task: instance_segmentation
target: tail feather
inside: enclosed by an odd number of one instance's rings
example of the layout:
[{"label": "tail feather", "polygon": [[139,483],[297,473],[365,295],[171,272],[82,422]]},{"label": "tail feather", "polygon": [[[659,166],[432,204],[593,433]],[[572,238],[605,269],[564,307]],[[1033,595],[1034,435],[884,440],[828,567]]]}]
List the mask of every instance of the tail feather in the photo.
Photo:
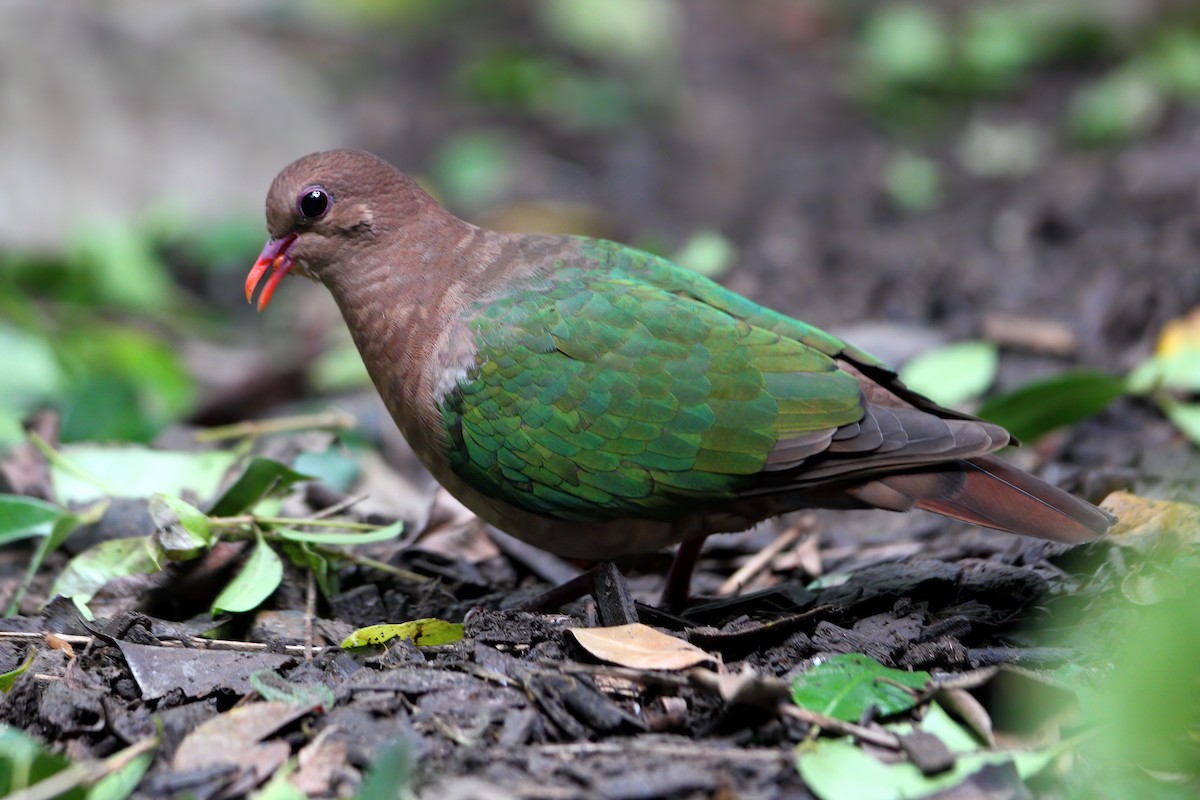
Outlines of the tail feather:
[{"label": "tail feather", "polygon": [[900,473],[880,478],[878,482],[912,501],[912,506],[978,525],[1068,543],[1078,543],[1091,540],[1107,531],[1114,519],[1104,511],[1010,465],[998,457],[988,455],[941,465],[935,470]]}]

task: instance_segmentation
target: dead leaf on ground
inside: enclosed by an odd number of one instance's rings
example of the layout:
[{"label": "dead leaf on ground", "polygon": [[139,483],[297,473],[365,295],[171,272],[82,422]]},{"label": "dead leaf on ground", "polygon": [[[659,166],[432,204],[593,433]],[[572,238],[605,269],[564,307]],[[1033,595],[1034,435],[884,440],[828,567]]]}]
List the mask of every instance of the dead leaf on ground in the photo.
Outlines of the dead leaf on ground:
[{"label": "dead leaf on ground", "polygon": [[347,766],[347,747],[344,741],[331,738],[332,733],[338,729],[331,726],[321,731],[313,741],[300,750],[297,759],[299,768],[290,778],[291,783],[308,796],[327,795],[332,792],[339,775]]},{"label": "dead leaf on ground", "polygon": [[262,742],[262,740],[308,713],[310,709],[282,702],[261,702],[235,708],[203,723],[185,736],[176,752],[172,765],[176,771],[186,771],[221,765],[233,765],[254,771],[260,780],[270,774],[288,758],[291,748],[285,741]]},{"label": "dead leaf on ground", "polygon": [[963,723],[974,734],[991,747],[995,747],[995,739],[991,717],[982,703],[966,690],[959,688],[941,688],[935,695],[934,699],[953,716]]},{"label": "dead leaf on ground", "polygon": [[118,645],[145,700],[154,700],[181,688],[187,697],[203,697],[217,690],[224,690],[244,695],[251,690],[250,675],[261,670],[273,670],[297,663],[294,657],[262,652],[247,652],[163,647],[119,641]]},{"label": "dead leaf on ground", "polygon": [[638,669],[681,670],[704,664],[714,665],[719,662],[715,656],[679,638],[665,634],[642,623],[600,628],[574,628],[568,630],[582,648],[598,659],[622,666]]},{"label": "dead leaf on ground", "polygon": [[1119,517],[1107,536],[1127,544],[1142,544],[1166,535],[1176,536],[1181,543],[1200,541],[1200,507],[1189,503],[1155,500],[1138,496],[1128,492],[1118,491],[1107,496],[1101,504],[1101,508]]}]

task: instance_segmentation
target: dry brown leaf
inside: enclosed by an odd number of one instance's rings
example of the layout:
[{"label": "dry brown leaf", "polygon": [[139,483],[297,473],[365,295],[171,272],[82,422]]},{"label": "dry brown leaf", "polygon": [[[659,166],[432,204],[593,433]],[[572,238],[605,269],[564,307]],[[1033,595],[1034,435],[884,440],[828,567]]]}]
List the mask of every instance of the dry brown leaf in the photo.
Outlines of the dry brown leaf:
[{"label": "dry brown leaf", "polygon": [[668,635],[641,623],[634,623],[612,627],[567,629],[581,646],[598,659],[622,666],[638,669],[682,670],[703,664],[716,665],[717,657],[679,638]]},{"label": "dry brown leaf", "polygon": [[347,747],[346,742],[329,737],[338,729],[331,726],[321,731],[313,741],[306,745],[298,754],[298,770],[289,777],[290,782],[308,796],[326,795],[330,794],[338,777],[347,767]]},{"label": "dry brown leaf", "polygon": [[1156,538],[1171,534],[1183,542],[1200,541],[1200,506],[1187,503],[1147,499],[1128,492],[1120,491],[1111,493],[1101,504],[1102,508],[1117,516],[1118,520],[1110,530],[1108,535],[1113,538],[1125,539],[1127,544],[1136,537]]},{"label": "dry brown leaf", "polygon": [[284,744],[283,760],[290,754],[290,748],[284,743],[260,743],[268,736],[309,712],[309,708],[286,703],[269,701],[238,707],[206,721],[185,736],[175,754],[172,765],[175,771],[186,771],[216,765],[232,764],[261,774],[265,765],[274,763],[278,756],[278,744]]},{"label": "dry brown leaf", "polygon": [[934,697],[942,707],[965,724],[973,733],[990,746],[995,747],[995,739],[991,717],[985,708],[974,696],[964,689],[958,688],[941,688]]}]

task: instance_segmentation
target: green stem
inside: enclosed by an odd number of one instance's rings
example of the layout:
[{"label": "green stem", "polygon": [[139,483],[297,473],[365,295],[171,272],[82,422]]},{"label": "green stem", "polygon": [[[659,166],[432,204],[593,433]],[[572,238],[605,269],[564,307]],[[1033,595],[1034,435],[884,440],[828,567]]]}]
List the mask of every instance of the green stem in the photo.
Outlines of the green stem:
[{"label": "green stem", "polygon": [[372,531],[379,530],[388,526],[354,522],[308,518],[290,518],[266,516],[242,515],[231,517],[209,517],[210,526],[234,528],[254,524],[319,527],[363,531]]},{"label": "green stem", "polygon": [[353,429],[357,422],[351,415],[336,410],[321,413],[264,420],[247,421],[208,429],[195,434],[195,441],[203,443],[245,437],[255,438],[266,435],[284,432],[325,428],[348,430]]},{"label": "green stem", "polygon": [[308,544],[311,549],[328,558],[338,559],[380,571],[409,582],[426,583],[430,581],[429,577],[397,567],[382,561],[356,553],[339,550],[333,547],[313,544]]}]

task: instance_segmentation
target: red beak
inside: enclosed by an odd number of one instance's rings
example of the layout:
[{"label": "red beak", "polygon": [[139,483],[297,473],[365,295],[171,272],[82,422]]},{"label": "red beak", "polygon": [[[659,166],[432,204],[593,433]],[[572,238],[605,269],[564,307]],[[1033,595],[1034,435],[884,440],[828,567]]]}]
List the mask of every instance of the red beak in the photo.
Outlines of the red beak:
[{"label": "red beak", "polygon": [[284,276],[292,269],[294,262],[290,250],[297,237],[294,232],[280,239],[272,239],[268,241],[247,277],[245,287],[247,301],[250,302],[255,289],[268,269],[273,267],[274,271],[267,280],[259,296],[256,310],[261,311],[267,307],[276,288]]}]

